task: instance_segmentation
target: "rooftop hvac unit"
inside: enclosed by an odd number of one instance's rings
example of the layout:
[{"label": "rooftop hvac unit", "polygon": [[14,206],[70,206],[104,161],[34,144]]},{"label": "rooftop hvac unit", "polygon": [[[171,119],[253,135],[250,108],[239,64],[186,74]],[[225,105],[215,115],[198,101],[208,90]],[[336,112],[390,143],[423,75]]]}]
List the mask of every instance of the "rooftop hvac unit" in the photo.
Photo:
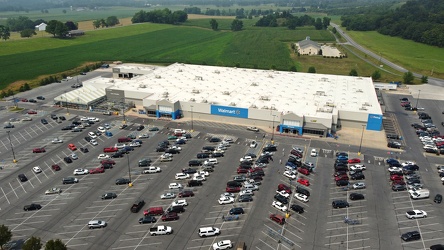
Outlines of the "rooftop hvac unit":
[{"label": "rooftop hvac unit", "polygon": [[268,78],[272,78],[274,77],[270,74],[269,73]]},{"label": "rooftop hvac unit", "polygon": [[203,80],[203,77],[201,76],[195,76],[195,80]]},{"label": "rooftop hvac unit", "polygon": [[215,70],[214,73],[219,74],[220,74],[220,71],[219,70]]},{"label": "rooftop hvac unit", "polygon": [[268,96],[260,96],[260,100],[267,101],[269,101],[270,100]]},{"label": "rooftop hvac unit", "polygon": [[361,108],[358,109],[360,110],[369,110],[365,107],[361,107]]},{"label": "rooftop hvac unit", "polygon": [[250,106],[250,108],[257,108],[257,106],[253,104],[253,105]]},{"label": "rooftop hvac unit", "polygon": [[276,110],[275,106],[271,106],[270,109],[272,110]]},{"label": "rooftop hvac unit", "polygon": [[269,107],[267,106],[263,106],[262,109],[269,109]]},{"label": "rooftop hvac unit", "polygon": [[197,94],[201,93],[200,92],[199,90],[195,89],[194,90],[193,88],[192,93]]},{"label": "rooftop hvac unit", "polygon": [[111,83],[114,83],[114,80],[112,79],[108,81]]},{"label": "rooftop hvac unit", "polygon": [[169,93],[167,92],[165,92],[161,95],[164,97],[168,97]]},{"label": "rooftop hvac unit", "polygon": [[333,102],[326,102],[326,105],[325,106],[331,107],[335,107],[335,106]]},{"label": "rooftop hvac unit", "polygon": [[236,103],[232,102],[231,102],[229,106],[236,106]]},{"label": "rooftop hvac unit", "polygon": [[201,101],[203,102],[201,103],[207,103],[209,102],[205,99]]},{"label": "rooftop hvac unit", "polygon": [[195,102],[195,100],[196,99],[192,98],[191,97],[190,102]]},{"label": "rooftop hvac unit", "polygon": [[363,106],[367,106],[371,107],[372,105],[367,102],[366,101],[363,105]]},{"label": "rooftop hvac unit", "polygon": [[359,89],[355,92],[362,93],[363,93],[363,90],[361,89]]},{"label": "rooftop hvac unit", "polygon": [[326,96],[325,91],[316,91],[316,95],[322,96]]},{"label": "rooftop hvac unit", "polygon": [[252,83],[251,86],[258,86],[258,84],[256,83]]},{"label": "rooftop hvac unit", "polygon": [[223,95],[230,95],[230,92],[228,91],[223,91],[223,93],[222,91]]},{"label": "rooftop hvac unit", "polygon": [[161,76],[159,75],[155,75],[156,80],[157,79],[161,79]]},{"label": "rooftop hvac unit", "polygon": [[182,69],[179,69],[178,72],[182,72]]},{"label": "rooftop hvac unit", "polygon": [[324,78],[320,78],[319,81],[324,82],[328,82],[329,81],[328,78],[322,77]]},{"label": "rooftop hvac unit", "polygon": [[143,84],[141,84],[140,83],[139,88],[146,88],[147,86]]}]

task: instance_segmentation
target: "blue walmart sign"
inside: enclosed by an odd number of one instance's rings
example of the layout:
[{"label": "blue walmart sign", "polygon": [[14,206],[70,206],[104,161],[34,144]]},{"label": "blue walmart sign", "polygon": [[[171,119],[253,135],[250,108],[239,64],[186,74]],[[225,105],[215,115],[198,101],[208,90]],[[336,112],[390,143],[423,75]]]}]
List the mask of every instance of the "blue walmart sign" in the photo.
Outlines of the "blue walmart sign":
[{"label": "blue walmart sign", "polygon": [[225,106],[211,105],[211,114],[216,115],[233,117],[242,118],[248,118],[248,109],[242,108],[233,107]]}]

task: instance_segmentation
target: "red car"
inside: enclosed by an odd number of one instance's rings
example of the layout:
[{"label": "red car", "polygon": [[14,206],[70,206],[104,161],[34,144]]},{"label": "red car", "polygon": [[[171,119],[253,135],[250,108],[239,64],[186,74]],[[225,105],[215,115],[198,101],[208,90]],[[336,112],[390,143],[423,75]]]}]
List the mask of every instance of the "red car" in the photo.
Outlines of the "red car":
[{"label": "red car", "polygon": [[390,178],[390,180],[394,181],[399,180],[403,180],[403,176],[399,175],[391,175]]},{"label": "red car", "polygon": [[31,110],[26,113],[28,114],[37,114],[37,112],[33,110]]},{"label": "red car", "polygon": [[105,170],[103,166],[100,167],[92,169],[89,170],[89,172],[90,174],[103,173],[105,172]]},{"label": "red car", "polygon": [[361,160],[358,158],[352,158],[354,159],[349,159],[348,162],[348,164],[361,163]]},{"label": "red car", "polygon": [[403,107],[410,104],[410,102],[401,102],[401,106]]},{"label": "red car", "polygon": [[168,221],[177,220],[179,219],[179,215],[178,217],[177,213],[173,212],[169,212],[171,213],[164,214],[161,218],[162,221]]},{"label": "red car", "polygon": [[56,164],[54,164],[53,166],[52,164],[52,169],[55,171],[57,171],[61,170],[60,166]]},{"label": "red car", "polygon": [[335,181],[344,180],[349,180],[349,179],[348,175],[341,175],[336,177],[335,176]]},{"label": "red car", "polygon": [[193,197],[194,195],[193,191],[187,190],[185,190],[181,192],[178,194],[178,197],[182,198],[183,197]]},{"label": "red car", "polygon": [[115,165],[116,164],[114,160],[108,159],[104,159],[103,161],[102,159],[100,163],[103,165],[108,164]]},{"label": "red car", "polygon": [[117,152],[118,150],[118,148],[116,147],[107,147],[105,148],[104,148],[103,152],[106,153],[113,152]]},{"label": "red car", "polygon": [[34,148],[33,151],[33,153],[41,153],[46,152],[45,148]]},{"label": "red car", "polygon": [[299,169],[298,167],[298,172],[305,175],[309,175],[310,174],[308,169],[307,169],[300,167]]},{"label": "red car", "polygon": [[236,193],[241,191],[241,188],[239,187],[231,187],[227,186],[226,188],[226,192],[232,193]]},{"label": "red car", "polygon": [[297,182],[303,185],[308,186],[310,185],[309,180],[301,178],[297,180]]},{"label": "red car", "polygon": [[286,190],[285,191],[286,193],[291,194],[292,192],[290,188],[291,187],[289,187],[284,184],[279,184],[278,187],[278,191]]},{"label": "red car", "polygon": [[72,151],[78,150],[77,149],[75,145],[71,143],[72,144],[68,144],[68,148]]},{"label": "red car", "polygon": [[240,167],[237,169],[237,173],[239,174],[244,173],[248,173],[248,170],[247,169],[241,168]]},{"label": "red car", "polygon": [[28,99],[24,98],[23,99],[22,97],[21,102],[28,102]]},{"label": "red car", "polygon": [[405,181],[403,180],[394,180],[393,182],[392,180],[392,185],[396,185],[397,184],[402,185],[406,185]]},{"label": "red car", "polygon": [[249,169],[249,171],[250,173],[264,171],[263,168],[259,167],[255,168],[253,168]]}]

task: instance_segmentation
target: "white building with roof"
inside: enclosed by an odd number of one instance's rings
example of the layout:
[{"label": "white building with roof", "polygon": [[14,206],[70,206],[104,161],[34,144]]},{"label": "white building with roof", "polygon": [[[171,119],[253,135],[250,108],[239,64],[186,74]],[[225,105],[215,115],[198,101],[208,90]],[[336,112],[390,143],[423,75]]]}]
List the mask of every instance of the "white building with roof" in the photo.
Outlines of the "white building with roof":
[{"label": "white building with roof", "polygon": [[264,70],[195,65],[176,63],[166,67],[155,67],[135,65],[120,65],[113,68],[113,79],[107,78],[95,78],[83,83],[85,87],[91,85],[97,88],[104,88],[107,100],[111,102],[131,102],[144,107],[148,115],[158,117],[166,117],[174,119],[193,115],[193,119],[211,120],[253,126],[277,127],[278,131],[299,134],[306,133],[324,135],[335,131],[341,126],[361,128],[364,124],[368,130],[382,130],[382,112],[375,91],[371,77],[359,77]]}]

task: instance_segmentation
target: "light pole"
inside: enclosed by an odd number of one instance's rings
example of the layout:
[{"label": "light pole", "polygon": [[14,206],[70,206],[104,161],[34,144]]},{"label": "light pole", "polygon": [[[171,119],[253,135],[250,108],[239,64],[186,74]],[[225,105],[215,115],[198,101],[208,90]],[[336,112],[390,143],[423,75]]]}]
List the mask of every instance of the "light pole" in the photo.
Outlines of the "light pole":
[{"label": "light pole", "polygon": [[418,96],[415,108],[415,111],[417,111],[418,104],[419,102],[420,94],[421,90],[418,90]]},{"label": "light pole", "polygon": [[68,100],[66,95],[66,91],[64,91],[65,101],[66,99],[66,105],[67,115],[69,115]]},{"label": "light pole", "polygon": [[123,124],[126,124],[125,109],[125,101],[124,101],[125,99],[123,98],[121,99],[122,103],[121,101],[122,107],[123,120]]},{"label": "light pole", "polygon": [[274,123],[276,115],[271,115],[273,116],[272,129],[272,133],[271,142],[273,145],[274,135],[274,129],[275,131]]},{"label": "light pole", "polygon": [[[290,186],[290,191],[292,191],[292,180],[293,179],[289,178]],[[287,209],[286,215],[285,215],[287,219],[290,217],[290,214],[288,210]]]},{"label": "light pole", "polygon": [[360,143],[358,152],[358,156],[361,155],[361,150],[363,138],[364,131],[365,125],[362,125],[362,130]]},{"label": "light pole", "polygon": [[191,110],[191,131],[193,132],[194,131],[193,124],[193,105],[190,106]]},{"label": "light pole", "polygon": [[128,186],[131,187],[133,186],[131,179],[130,166],[129,154],[127,154],[127,160],[128,170],[129,178],[129,182]]},{"label": "light pole", "polygon": [[10,144],[13,156],[13,163],[17,163],[17,160],[16,159],[14,150],[12,142],[10,136],[10,131],[7,131],[8,137]]}]

